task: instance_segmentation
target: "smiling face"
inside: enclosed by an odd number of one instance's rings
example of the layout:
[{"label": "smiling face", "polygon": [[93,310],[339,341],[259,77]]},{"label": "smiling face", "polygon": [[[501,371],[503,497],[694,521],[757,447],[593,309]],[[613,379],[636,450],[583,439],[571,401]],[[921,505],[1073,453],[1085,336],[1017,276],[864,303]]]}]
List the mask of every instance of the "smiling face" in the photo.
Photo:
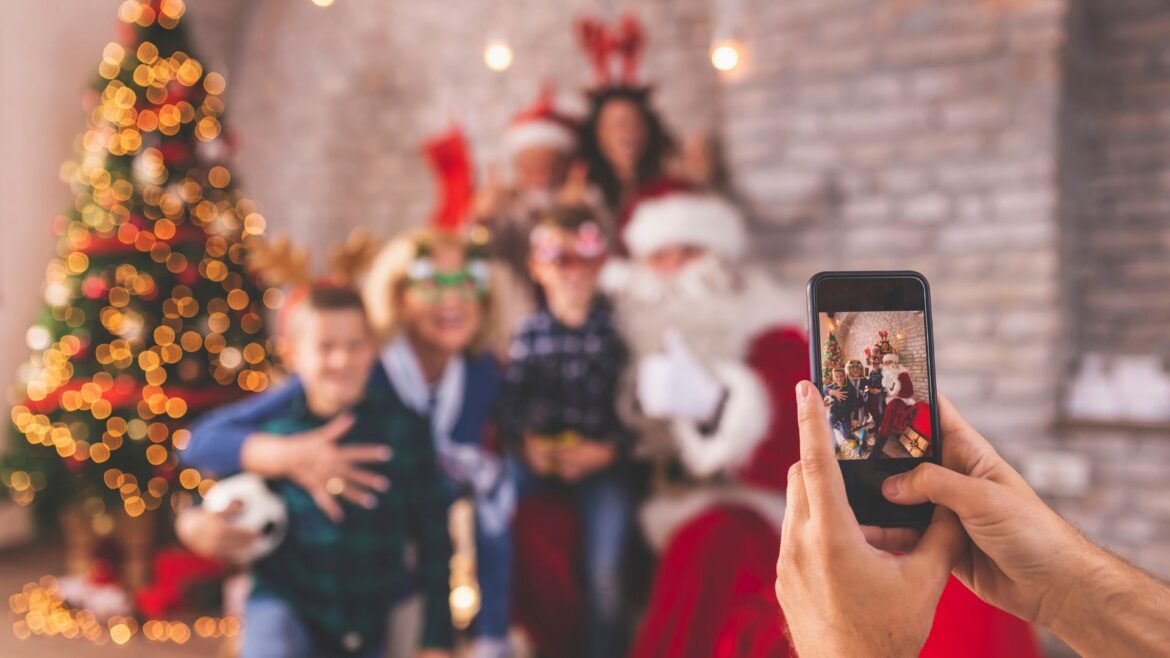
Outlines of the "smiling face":
[{"label": "smiling face", "polygon": [[834,383],[840,386],[845,384],[846,380],[846,373],[844,369],[837,368],[833,370],[832,375]]},{"label": "smiling face", "polygon": [[513,158],[516,185],[519,189],[527,191],[550,191],[563,183],[566,174],[568,159],[564,151],[560,148],[548,146],[533,146],[519,150]]},{"label": "smiling face", "polygon": [[648,127],[640,109],[632,100],[621,98],[616,98],[607,102],[601,110],[598,119],[596,131],[596,138],[602,155],[617,172],[632,175],[636,173],[638,163],[646,147]]},{"label": "smiling face", "polygon": [[297,311],[288,356],[292,368],[302,381],[311,411],[322,416],[332,415],[352,406],[361,400],[364,394],[368,377],[376,356],[376,345],[364,311],[359,308],[318,309],[307,306]]},{"label": "smiling face", "polygon": [[579,245],[581,241],[577,233],[560,228],[541,226],[536,230],[541,232],[540,245],[533,245],[533,254],[530,260],[530,271],[534,280],[544,291],[551,305],[556,308],[584,309],[589,306],[597,290],[598,277],[604,260],[604,251],[582,254]]},{"label": "smiling face", "polygon": [[434,272],[424,280],[408,280],[396,297],[396,310],[403,329],[419,342],[445,354],[454,355],[470,347],[480,329],[484,312],[484,294],[467,272],[464,250],[459,244],[439,244],[434,247],[430,259]]}]

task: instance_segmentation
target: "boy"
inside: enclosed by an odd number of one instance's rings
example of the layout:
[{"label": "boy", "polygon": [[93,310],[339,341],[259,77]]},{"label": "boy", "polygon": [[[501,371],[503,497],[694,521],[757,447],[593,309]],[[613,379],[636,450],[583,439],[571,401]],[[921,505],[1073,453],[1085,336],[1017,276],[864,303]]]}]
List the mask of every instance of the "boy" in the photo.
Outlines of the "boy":
[{"label": "boy", "polygon": [[[408,589],[407,544],[412,540],[417,546],[416,574],[426,595],[426,617],[423,632],[424,655],[448,657],[453,637],[448,599],[451,547],[447,524],[449,495],[438,474],[427,421],[402,405],[381,369],[374,369],[377,347],[358,292],[346,288],[310,287],[287,303],[282,331],[294,376],[288,385],[300,391],[292,410],[267,419],[263,433],[253,434],[240,446],[230,441],[190,447],[184,463],[228,476],[231,464],[266,478],[289,510],[288,536],[273,553],[252,565],[254,588],[245,607],[246,629],[241,657],[382,656],[389,608]],[[201,545],[199,517],[210,513],[193,510],[179,517],[178,533],[194,550],[215,553],[217,547]]]},{"label": "boy", "polygon": [[576,502],[582,524],[588,613],[587,657],[623,656],[620,574],[631,511],[621,460],[627,437],[616,415],[615,402],[619,377],[627,363],[627,352],[613,322],[609,308],[597,295],[598,276],[606,254],[606,244],[594,212],[584,206],[555,206],[542,213],[530,235],[530,272],[544,295],[545,305],[524,321],[511,344],[498,425],[504,439],[520,445],[523,459],[518,479],[521,495],[552,487],[565,489]]},{"label": "boy", "polygon": [[860,392],[848,382],[846,369],[842,367],[834,367],[832,371],[833,382],[824,387],[823,392],[825,405],[830,408],[829,417],[831,426],[840,433],[841,440],[848,442],[852,439],[853,431],[858,424],[855,413],[861,408],[862,402]]}]

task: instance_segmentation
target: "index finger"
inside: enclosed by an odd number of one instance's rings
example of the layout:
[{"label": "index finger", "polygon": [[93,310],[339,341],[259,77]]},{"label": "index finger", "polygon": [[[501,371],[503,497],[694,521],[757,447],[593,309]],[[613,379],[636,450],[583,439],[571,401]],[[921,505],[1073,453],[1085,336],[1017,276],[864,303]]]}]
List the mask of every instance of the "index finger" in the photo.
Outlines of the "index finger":
[{"label": "index finger", "polygon": [[338,456],[343,460],[350,463],[376,463],[389,461],[392,457],[392,451],[388,446],[377,444],[356,444],[352,445],[344,445],[338,448]]},{"label": "index finger", "polygon": [[810,381],[800,381],[796,389],[798,423],[799,427],[801,466],[811,516],[835,522],[851,522],[855,519],[848,506],[845,489],[834,449],[835,443],[822,399]]}]

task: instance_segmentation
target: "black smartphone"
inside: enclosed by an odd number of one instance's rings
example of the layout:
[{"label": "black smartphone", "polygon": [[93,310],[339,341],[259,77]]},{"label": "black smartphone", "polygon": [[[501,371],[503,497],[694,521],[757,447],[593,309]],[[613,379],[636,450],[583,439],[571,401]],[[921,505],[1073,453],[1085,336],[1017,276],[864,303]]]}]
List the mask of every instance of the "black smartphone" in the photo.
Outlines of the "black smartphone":
[{"label": "black smartphone", "polygon": [[811,374],[821,393],[850,504],[860,524],[882,526],[926,526],[933,512],[933,504],[905,506],[888,502],[879,491],[885,477],[910,470],[923,461],[941,463],[942,441],[938,419],[929,284],[922,274],[908,271],[824,272],[814,275],[807,284]]}]

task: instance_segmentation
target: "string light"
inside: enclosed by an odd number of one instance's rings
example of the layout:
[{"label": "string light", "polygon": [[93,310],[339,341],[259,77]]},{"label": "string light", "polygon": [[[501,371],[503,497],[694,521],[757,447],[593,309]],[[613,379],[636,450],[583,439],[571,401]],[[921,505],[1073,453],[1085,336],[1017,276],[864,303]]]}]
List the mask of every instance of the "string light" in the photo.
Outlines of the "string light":
[{"label": "string light", "polygon": [[489,69],[498,72],[506,71],[513,64],[513,52],[511,47],[506,41],[492,41],[487,44],[484,51],[484,60]]},{"label": "string light", "polygon": [[737,41],[731,40],[725,40],[717,43],[711,48],[710,55],[710,59],[713,67],[722,72],[729,72],[734,70],[740,65],[742,58],[742,47]]}]

